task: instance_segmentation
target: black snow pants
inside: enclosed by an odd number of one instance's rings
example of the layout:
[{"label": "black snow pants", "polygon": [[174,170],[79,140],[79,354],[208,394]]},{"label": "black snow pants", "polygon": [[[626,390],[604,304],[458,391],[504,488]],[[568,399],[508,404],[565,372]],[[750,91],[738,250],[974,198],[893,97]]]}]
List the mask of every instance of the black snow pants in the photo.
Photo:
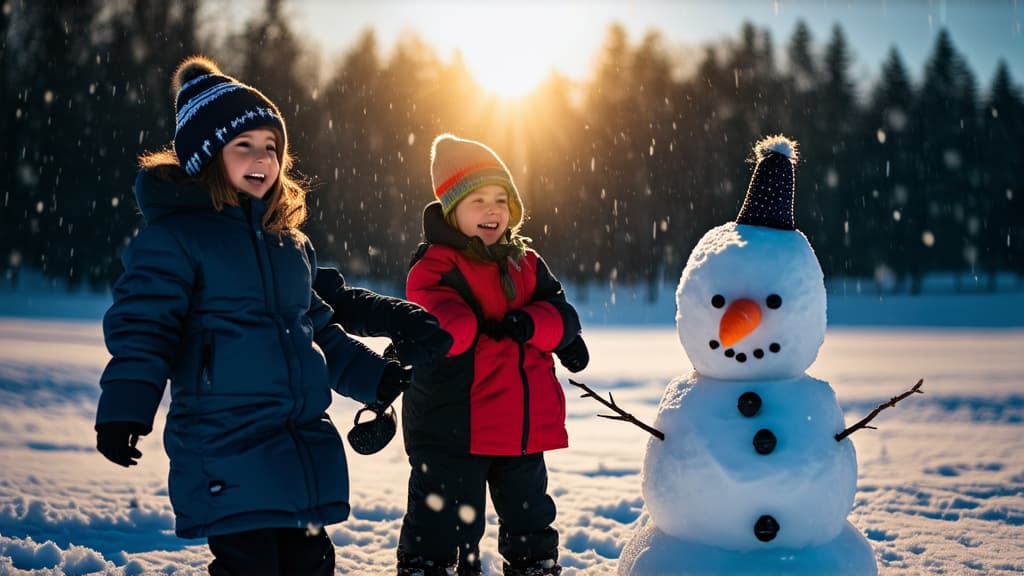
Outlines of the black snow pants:
[{"label": "black snow pants", "polygon": [[212,576],[256,575],[279,576],[292,575],[327,576],[335,573],[335,548],[323,528],[313,535],[302,528],[270,528],[209,537],[208,545],[215,558],[207,569]]},{"label": "black snow pants", "polygon": [[547,471],[542,453],[520,456],[482,456],[421,449],[410,455],[411,472],[409,483],[407,510],[403,520],[398,549],[399,568],[458,566],[458,575],[480,573],[479,543],[486,527],[486,487],[490,489],[491,499],[499,521],[498,551],[512,567],[531,565],[542,560],[558,560],[558,533],[551,526],[556,514],[554,501],[547,493]]}]

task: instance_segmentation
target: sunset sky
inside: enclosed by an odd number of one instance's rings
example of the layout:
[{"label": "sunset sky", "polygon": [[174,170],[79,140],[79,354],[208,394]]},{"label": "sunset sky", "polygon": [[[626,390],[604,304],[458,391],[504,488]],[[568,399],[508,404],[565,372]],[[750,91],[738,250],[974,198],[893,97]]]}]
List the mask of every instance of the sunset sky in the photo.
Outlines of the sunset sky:
[{"label": "sunset sky", "polygon": [[[990,83],[1000,56],[1006,60],[1018,85],[1024,80],[1024,2],[1017,0],[950,1],[946,0],[863,0],[857,1],[809,0],[651,1],[637,0],[614,2],[583,0],[499,2],[462,0],[441,2],[414,2],[395,0],[291,0],[286,8],[295,26],[306,33],[329,59],[349,49],[366,28],[374,29],[385,55],[405,31],[414,31],[448,60],[456,48],[484,86],[508,95],[524,92],[538,83],[553,66],[574,80],[585,80],[611,22],[624,24],[631,42],[638,43],[648,30],[658,29],[675,55],[691,51],[699,58],[701,44],[726,37],[735,38],[743,21],[770,29],[777,49],[785,48],[798,19],[806,20],[819,47],[828,41],[833,24],[840,23],[855,54],[853,73],[858,80],[872,80],[891,46],[897,46],[911,72],[918,77],[942,27],[949,29],[958,51],[964,54],[982,89]],[[261,1],[224,0],[240,23]]]}]

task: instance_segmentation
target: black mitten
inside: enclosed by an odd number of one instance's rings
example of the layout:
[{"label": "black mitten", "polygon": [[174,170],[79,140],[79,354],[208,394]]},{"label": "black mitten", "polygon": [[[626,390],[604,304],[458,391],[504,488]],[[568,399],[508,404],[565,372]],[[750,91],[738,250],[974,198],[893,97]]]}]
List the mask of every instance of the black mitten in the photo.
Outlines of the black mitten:
[{"label": "black mitten", "polygon": [[524,343],[532,337],[534,332],[534,325],[532,319],[529,314],[520,310],[512,310],[505,315],[501,322],[501,330],[507,336],[520,343]]},{"label": "black mitten", "polygon": [[334,268],[322,267],[317,267],[313,281],[313,288],[321,298],[326,300],[336,293],[339,292],[345,288],[345,280],[342,274]]},{"label": "black mitten", "polygon": [[400,302],[395,304],[390,314],[390,336],[403,363],[419,366],[435,362],[443,358],[449,351],[453,343],[453,337],[439,325],[437,318],[418,305],[408,302]]},{"label": "black mitten", "polygon": [[571,372],[576,373],[586,368],[589,362],[589,351],[581,335],[578,335],[561,349],[555,352],[563,366]]},{"label": "black mitten", "polygon": [[143,454],[135,447],[139,437],[147,434],[151,431],[151,427],[135,422],[128,422],[116,421],[97,424],[95,428],[97,435],[97,450],[112,462],[125,467],[129,467],[138,464],[137,460]]},{"label": "black mitten", "polygon": [[486,319],[479,322],[479,326],[478,330],[479,334],[486,335],[497,341],[503,340],[506,336],[501,320]]},{"label": "black mitten", "polygon": [[403,366],[397,362],[388,362],[385,367],[379,383],[377,387],[377,398],[380,403],[386,406],[392,403],[403,392],[408,389],[411,383],[411,369]]},{"label": "black mitten", "polygon": [[[365,406],[356,413],[354,424],[347,435],[351,447],[360,454],[367,455],[376,453],[385,448],[397,432],[397,418],[394,408],[378,403],[373,403]],[[360,422],[361,416],[365,413],[370,413],[374,415],[373,419]]]}]

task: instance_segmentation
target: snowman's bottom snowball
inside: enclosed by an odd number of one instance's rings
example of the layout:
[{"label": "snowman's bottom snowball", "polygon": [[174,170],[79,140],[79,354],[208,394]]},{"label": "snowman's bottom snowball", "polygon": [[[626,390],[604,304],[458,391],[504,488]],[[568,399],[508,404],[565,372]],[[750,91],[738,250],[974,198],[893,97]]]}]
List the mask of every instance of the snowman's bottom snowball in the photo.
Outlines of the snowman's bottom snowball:
[{"label": "snowman's bottom snowball", "polygon": [[656,527],[650,520],[636,532],[621,553],[618,565],[618,576],[751,575],[769,576],[792,575],[873,576],[878,573],[874,552],[865,537],[848,521],[836,538],[824,544],[793,549],[773,548],[745,552],[733,551],[683,540],[667,535]]}]

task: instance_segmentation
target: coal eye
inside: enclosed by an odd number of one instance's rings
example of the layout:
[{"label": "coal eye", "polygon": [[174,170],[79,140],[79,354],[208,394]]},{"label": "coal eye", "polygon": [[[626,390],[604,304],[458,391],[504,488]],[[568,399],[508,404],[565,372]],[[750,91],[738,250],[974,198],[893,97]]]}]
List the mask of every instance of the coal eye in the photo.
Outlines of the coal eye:
[{"label": "coal eye", "polygon": [[713,307],[718,308],[722,308],[725,304],[725,300],[724,296],[720,295],[714,295],[711,301]]},{"label": "coal eye", "polygon": [[782,304],[782,297],[776,294],[772,294],[767,297],[766,302],[768,308],[772,309],[776,309],[780,308]]}]

